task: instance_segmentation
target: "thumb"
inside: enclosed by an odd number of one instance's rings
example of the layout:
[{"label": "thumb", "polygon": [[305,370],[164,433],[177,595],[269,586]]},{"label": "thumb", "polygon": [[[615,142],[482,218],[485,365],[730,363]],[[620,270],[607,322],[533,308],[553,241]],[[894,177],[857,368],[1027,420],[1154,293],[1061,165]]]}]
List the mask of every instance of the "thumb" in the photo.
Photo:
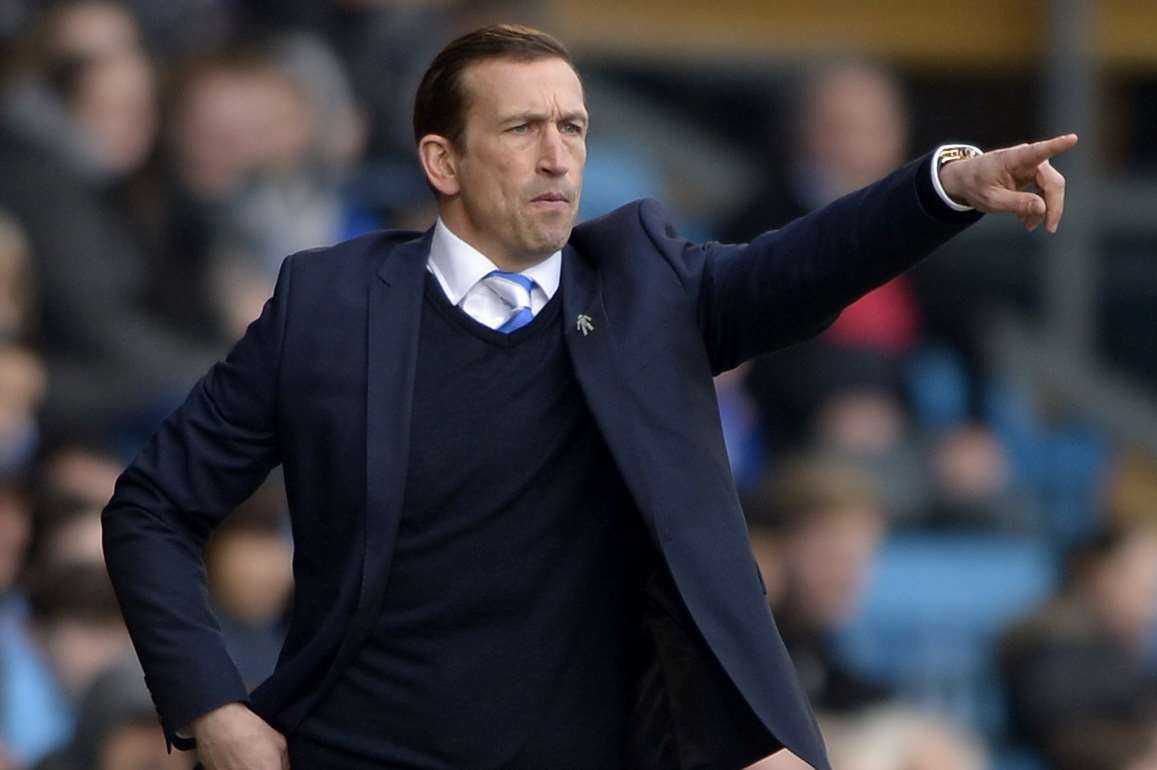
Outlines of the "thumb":
[{"label": "thumb", "polygon": [[992,191],[988,197],[987,204],[991,213],[1012,213],[1022,216],[1043,216],[1046,211],[1045,201],[1038,195],[1033,193],[1016,191],[998,188]]}]

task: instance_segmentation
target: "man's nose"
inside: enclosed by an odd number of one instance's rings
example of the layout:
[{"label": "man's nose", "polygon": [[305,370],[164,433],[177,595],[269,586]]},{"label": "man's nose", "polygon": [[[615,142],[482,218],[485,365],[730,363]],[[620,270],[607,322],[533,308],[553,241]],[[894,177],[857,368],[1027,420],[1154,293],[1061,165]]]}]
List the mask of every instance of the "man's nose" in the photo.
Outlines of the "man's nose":
[{"label": "man's nose", "polygon": [[563,138],[557,127],[552,126],[543,131],[540,151],[539,170],[544,173],[555,176],[565,175],[569,169],[569,160]]}]

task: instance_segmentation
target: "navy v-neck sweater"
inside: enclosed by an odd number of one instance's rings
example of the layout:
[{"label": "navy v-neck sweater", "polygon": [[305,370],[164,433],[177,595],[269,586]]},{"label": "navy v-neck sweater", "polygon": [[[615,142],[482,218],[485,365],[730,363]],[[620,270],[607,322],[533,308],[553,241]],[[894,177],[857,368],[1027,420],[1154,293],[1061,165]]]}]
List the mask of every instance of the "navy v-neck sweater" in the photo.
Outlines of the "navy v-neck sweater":
[{"label": "navy v-neck sweater", "polygon": [[449,303],[433,276],[427,273],[412,410],[410,455],[401,520],[384,603],[374,633],[291,739],[291,761],[308,768],[438,768],[621,769],[627,692],[639,609],[635,603],[654,550],[578,385],[563,337],[560,289],[528,325],[506,335],[488,328]]}]

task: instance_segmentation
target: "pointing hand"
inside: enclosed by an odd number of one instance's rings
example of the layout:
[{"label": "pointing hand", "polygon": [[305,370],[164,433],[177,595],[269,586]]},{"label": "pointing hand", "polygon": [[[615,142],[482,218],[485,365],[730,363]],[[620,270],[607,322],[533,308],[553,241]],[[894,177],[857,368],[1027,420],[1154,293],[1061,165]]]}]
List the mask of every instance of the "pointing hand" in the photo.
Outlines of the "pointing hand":
[{"label": "pointing hand", "polygon": [[1051,158],[1069,150],[1077,144],[1077,134],[1068,134],[1047,140],[989,151],[978,156],[949,163],[940,170],[940,181],[946,193],[954,200],[988,213],[1012,213],[1018,216],[1030,232],[1044,222],[1047,232],[1055,233],[1060,223],[1064,205],[1065,178],[1049,163]]}]

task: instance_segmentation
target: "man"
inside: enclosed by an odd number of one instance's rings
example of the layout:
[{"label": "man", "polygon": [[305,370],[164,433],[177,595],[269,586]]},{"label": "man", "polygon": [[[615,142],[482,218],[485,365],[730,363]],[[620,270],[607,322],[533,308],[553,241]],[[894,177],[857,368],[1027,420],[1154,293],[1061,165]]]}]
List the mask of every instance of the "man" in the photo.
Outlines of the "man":
[{"label": "man", "polygon": [[757,193],[722,227],[722,235],[729,240],[743,241],[821,207],[880,178],[903,161],[909,140],[908,104],[899,82],[887,68],[868,59],[839,59],[807,71],[792,88],[784,107],[791,111],[784,130],[768,136],[769,149],[784,171],[779,174],[767,174]]},{"label": "man", "polygon": [[756,557],[764,575],[775,578],[776,595],[769,597],[779,629],[812,707],[825,714],[851,714],[890,697],[887,688],[846,667],[832,648],[833,637],[855,617],[887,526],[888,510],[873,478],[854,464],[820,455],[805,455],[788,462],[778,461],[753,493],[743,498]]},{"label": "man", "polygon": [[26,234],[33,267],[37,335],[49,379],[39,418],[50,434],[81,426],[106,433],[134,433],[141,422],[151,425],[217,356],[218,347],[183,331],[169,312],[148,300],[151,255],[145,249],[122,183],[141,169],[151,154],[155,136],[154,72],[135,19],[126,4],[101,0],[69,0],[37,5],[28,57],[0,87],[0,205],[14,216]]},{"label": "man", "polygon": [[[1018,212],[1028,227],[1057,228],[1063,198],[1060,177],[1045,161],[1076,143],[1075,135],[954,161],[934,174],[931,156],[748,246],[697,245],[678,239],[655,202],[636,202],[572,231],[582,180],[588,119],[580,81],[562,44],[535,30],[502,26],[467,34],[440,52],[419,87],[413,118],[419,155],[439,207],[440,223],[425,233],[388,231],[286,259],[270,301],[225,361],[214,366],[125,471],[103,516],[107,560],[169,741],[187,725],[208,770],[371,767],[740,768],[785,746],[816,768],[828,768],[822,741],[772,621],[727,464],[711,376],[823,328],[849,301],[894,275],[981,216],[979,210]],[[294,613],[275,673],[247,694],[205,602],[199,549],[214,526],[279,462],[283,465],[296,545]],[[1016,190],[1034,180],[1045,197]]]},{"label": "man", "polygon": [[1008,692],[1015,737],[1045,757],[1052,768],[1124,767],[1143,754],[1157,758],[1157,677],[1152,668],[1152,631],[1157,620],[1157,534],[1148,524],[1102,531],[1073,546],[1065,559],[1065,575],[1057,594],[1014,624],[1001,639],[998,659]]},{"label": "man", "polygon": [[[741,210],[720,229],[725,242],[743,242],[819,208],[882,177],[904,161],[908,140],[908,106],[899,82],[885,67],[865,59],[840,59],[808,71],[795,87],[787,104],[784,137],[771,136],[781,173],[769,173]],[[772,453],[790,451],[804,443],[820,409],[837,407],[843,419],[858,419],[870,412],[896,425],[900,415],[891,398],[879,392],[864,393],[856,376],[841,378],[841,385],[854,385],[833,399],[829,390],[831,373],[876,374],[916,344],[921,319],[908,275],[900,275],[852,303],[822,335],[811,341],[771,355],[755,357],[743,382],[759,410],[762,434]],[[875,365],[861,369],[859,357],[872,358]]]}]

